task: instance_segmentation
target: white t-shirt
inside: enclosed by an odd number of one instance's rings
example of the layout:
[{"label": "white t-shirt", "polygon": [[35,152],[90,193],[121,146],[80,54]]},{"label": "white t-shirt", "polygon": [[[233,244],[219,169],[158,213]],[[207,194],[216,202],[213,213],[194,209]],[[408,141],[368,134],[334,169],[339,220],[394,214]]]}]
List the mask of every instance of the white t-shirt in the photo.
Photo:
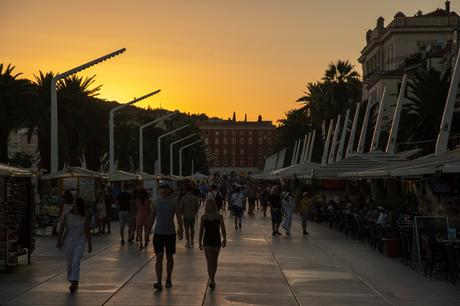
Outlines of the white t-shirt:
[{"label": "white t-shirt", "polygon": [[243,193],[239,192],[241,193],[233,193],[231,199],[232,205],[239,207],[243,207],[244,196]]}]

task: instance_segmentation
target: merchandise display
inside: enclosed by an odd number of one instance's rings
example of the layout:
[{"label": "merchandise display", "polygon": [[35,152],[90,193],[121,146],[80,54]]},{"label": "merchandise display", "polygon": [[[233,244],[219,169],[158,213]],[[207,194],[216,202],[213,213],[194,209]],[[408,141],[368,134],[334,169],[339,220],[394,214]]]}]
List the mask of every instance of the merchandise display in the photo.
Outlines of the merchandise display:
[{"label": "merchandise display", "polygon": [[28,254],[30,263],[30,254],[33,248],[32,229],[32,214],[31,183],[30,178],[24,177],[16,177],[0,176],[0,271],[8,269],[8,267],[19,264],[19,256]]}]

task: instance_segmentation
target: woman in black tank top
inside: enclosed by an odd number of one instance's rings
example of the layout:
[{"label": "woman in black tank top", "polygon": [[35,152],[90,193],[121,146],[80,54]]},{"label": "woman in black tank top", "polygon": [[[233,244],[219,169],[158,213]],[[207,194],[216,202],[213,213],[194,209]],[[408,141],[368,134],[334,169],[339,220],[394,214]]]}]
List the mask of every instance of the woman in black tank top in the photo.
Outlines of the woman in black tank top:
[{"label": "woman in black tank top", "polygon": [[218,258],[221,247],[226,247],[226,233],[225,224],[222,215],[218,213],[218,209],[215,201],[211,199],[207,199],[205,205],[205,213],[201,218],[199,237],[199,244],[200,250],[204,250],[207,262],[207,266],[209,278],[209,288],[214,289],[216,285],[215,280],[215,276],[217,269]]}]

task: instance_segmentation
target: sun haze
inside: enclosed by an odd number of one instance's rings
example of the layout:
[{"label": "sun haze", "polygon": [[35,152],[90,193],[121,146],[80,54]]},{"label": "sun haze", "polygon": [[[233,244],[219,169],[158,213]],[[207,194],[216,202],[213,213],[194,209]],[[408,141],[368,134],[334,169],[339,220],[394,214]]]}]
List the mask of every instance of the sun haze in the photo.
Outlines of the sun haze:
[{"label": "sun haze", "polygon": [[[320,79],[329,62],[339,59],[349,59],[354,65],[364,44],[366,30],[375,27],[376,19],[381,15],[389,22],[398,10],[412,16],[419,10],[430,11],[443,6],[444,1],[436,0],[346,0],[315,1],[311,0],[276,1],[272,0],[234,0],[230,1],[202,0],[135,1],[105,0],[100,1],[2,0],[0,4],[2,15],[0,22],[0,62],[16,65],[16,72],[23,72],[25,77],[32,78],[39,70],[61,72],[123,47],[129,50],[124,54],[85,71],[86,76],[96,74],[97,84],[103,84],[100,98],[125,102],[161,87],[162,93],[139,104],[165,108],[228,118],[235,110],[240,120],[247,112],[249,120],[255,120],[260,113],[264,119],[278,120],[288,110],[296,106],[295,100],[301,96],[307,82]],[[458,11],[459,5],[454,2],[453,9]]]}]

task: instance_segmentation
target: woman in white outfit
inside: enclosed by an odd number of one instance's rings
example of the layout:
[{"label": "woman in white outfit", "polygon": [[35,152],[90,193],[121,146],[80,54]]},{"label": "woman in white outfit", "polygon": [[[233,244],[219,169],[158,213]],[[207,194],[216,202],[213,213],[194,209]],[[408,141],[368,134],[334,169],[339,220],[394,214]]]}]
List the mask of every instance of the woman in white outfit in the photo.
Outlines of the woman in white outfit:
[{"label": "woman in white outfit", "polygon": [[83,255],[86,241],[88,244],[88,253],[91,253],[92,249],[89,221],[86,217],[84,201],[80,198],[77,198],[74,205],[69,213],[65,215],[59,231],[57,246],[60,250],[64,246],[66,261],[67,279],[71,284],[69,289],[73,294],[77,288],[78,290],[78,284],[80,276],[80,263]]},{"label": "woman in white outfit", "polygon": [[282,195],[282,208],[285,214],[286,214],[286,218],[284,220],[281,225],[286,231],[286,235],[289,236],[291,235],[292,219],[296,206],[295,200],[290,191],[286,190]]}]

